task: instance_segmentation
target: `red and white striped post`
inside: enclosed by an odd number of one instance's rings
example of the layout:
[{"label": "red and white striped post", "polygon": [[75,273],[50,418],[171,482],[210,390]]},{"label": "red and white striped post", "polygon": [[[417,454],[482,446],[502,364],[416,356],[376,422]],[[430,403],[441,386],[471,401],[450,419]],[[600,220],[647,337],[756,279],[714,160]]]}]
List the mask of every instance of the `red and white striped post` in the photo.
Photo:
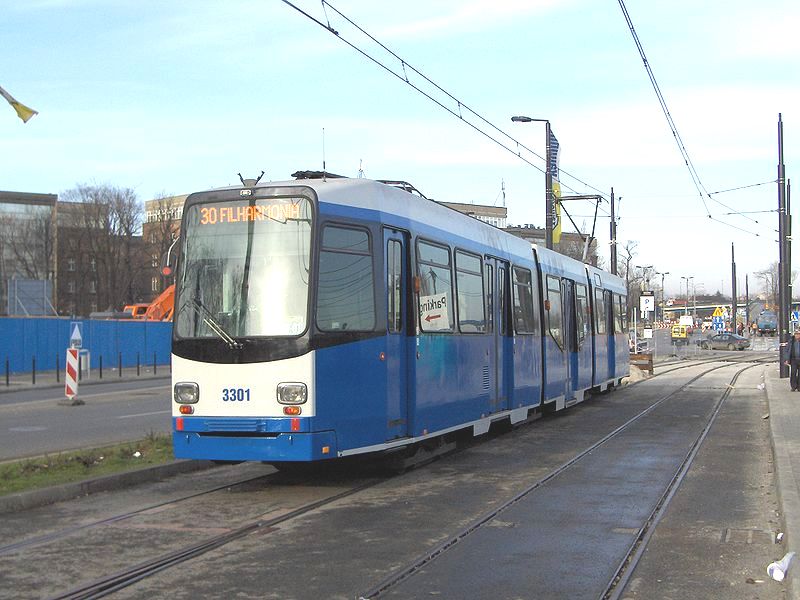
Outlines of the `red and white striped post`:
[{"label": "red and white striped post", "polygon": [[79,359],[78,361],[79,352],[79,348],[69,348],[66,352],[66,365],[65,388],[65,394],[69,404],[76,405],[83,404],[83,401],[77,398],[78,392],[78,377]]}]

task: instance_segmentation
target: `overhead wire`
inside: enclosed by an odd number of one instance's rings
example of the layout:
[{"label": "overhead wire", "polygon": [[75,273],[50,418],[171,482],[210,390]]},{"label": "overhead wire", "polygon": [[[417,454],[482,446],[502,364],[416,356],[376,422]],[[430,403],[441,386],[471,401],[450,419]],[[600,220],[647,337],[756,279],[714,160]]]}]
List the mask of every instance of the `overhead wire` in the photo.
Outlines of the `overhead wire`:
[{"label": "overhead wire", "polygon": [[[354,50],[387,72],[408,85],[416,91],[491,141],[498,145],[541,173],[546,174],[546,170],[522,154],[522,150],[546,163],[546,159],[530,148],[491,122],[469,106],[447,91],[382,43],[326,0],[321,0],[326,17],[327,24],[306,12],[289,0],[281,1],[332,34]],[[330,24],[325,7],[329,8],[356,29],[390,55],[400,63],[401,72],[385,64],[368,52],[346,38]],[[417,75],[456,104],[455,108],[449,107],[442,101],[423,89],[409,78],[408,71]],[[560,173],[596,192],[607,200],[607,193],[582,180],[568,171],[560,169]],[[465,117],[464,110],[505,138],[508,142],[501,141],[498,136],[486,131]],[[577,194],[581,192],[559,180],[562,187]]]},{"label": "overhead wire", "polygon": [[712,216],[705,198],[707,197],[714,202],[732,211],[736,214],[757,223],[759,222],[712,197],[704,186],[681,137],[676,124],[669,110],[665,99],[656,79],[651,66],[646,56],[642,45],[623,0],[618,1],[650,81],[685,164],[705,210],[708,218],[722,224],[758,237],[758,233],[738,227]]}]

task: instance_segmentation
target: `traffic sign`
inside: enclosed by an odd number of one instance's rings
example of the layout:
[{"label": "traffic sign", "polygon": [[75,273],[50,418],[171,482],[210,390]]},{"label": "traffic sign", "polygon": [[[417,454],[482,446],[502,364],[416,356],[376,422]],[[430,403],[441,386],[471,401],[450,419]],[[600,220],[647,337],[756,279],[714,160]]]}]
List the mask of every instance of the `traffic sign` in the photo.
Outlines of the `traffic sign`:
[{"label": "traffic sign", "polygon": [[714,311],[712,317],[723,317],[725,313],[722,307],[717,307]]},{"label": "traffic sign", "polygon": [[640,299],[640,311],[643,313],[647,312],[651,312],[655,310],[655,302],[653,292],[642,292]]},{"label": "traffic sign", "polygon": [[71,322],[70,327],[71,331],[70,340],[70,348],[82,348],[82,322]]},{"label": "traffic sign", "polygon": [[800,311],[792,311],[791,314],[791,321],[796,322],[800,321]]}]

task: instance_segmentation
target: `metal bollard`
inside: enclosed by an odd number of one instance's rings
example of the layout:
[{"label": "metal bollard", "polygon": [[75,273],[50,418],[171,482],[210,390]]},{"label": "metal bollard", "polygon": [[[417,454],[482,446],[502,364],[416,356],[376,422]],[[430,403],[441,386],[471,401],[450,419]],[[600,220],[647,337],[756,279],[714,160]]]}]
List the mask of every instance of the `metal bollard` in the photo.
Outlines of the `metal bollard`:
[{"label": "metal bollard", "polygon": [[82,381],[82,356],[79,351],[78,356],[78,381]]},{"label": "metal bollard", "polygon": [[10,384],[9,358],[6,358],[5,363],[5,379],[7,388]]},{"label": "metal bollard", "polygon": [[118,355],[118,375],[120,379],[122,376],[122,363],[121,352],[119,352]]},{"label": "metal bollard", "polygon": [[56,379],[57,383],[60,383],[60,374],[59,361],[59,357],[58,352],[55,356],[55,365]]},{"label": "metal bollard", "polygon": [[102,354],[99,358],[99,379],[102,380],[103,376],[103,359]]},{"label": "metal bollard", "polygon": [[156,352],[154,352],[153,355],[153,375],[156,375],[157,371],[156,358]]},{"label": "metal bollard", "polygon": [[32,358],[32,384],[35,385],[36,381],[36,359],[34,355]]},{"label": "metal bollard", "polygon": [[137,378],[140,374],[140,355],[137,351],[136,360],[136,364],[137,374]]}]

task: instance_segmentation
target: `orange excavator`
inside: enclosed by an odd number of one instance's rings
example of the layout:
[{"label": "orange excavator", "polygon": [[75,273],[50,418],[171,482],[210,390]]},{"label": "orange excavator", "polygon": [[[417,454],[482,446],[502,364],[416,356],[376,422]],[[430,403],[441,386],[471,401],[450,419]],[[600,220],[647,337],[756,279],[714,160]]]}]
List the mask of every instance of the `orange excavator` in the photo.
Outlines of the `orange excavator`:
[{"label": "orange excavator", "polygon": [[171,321],[173,316],[174,306],[175,284],[169,286],[150,304],[142,318],[146,320]]},{"label": "orange excavator", "polygon": [[174,299],[175,285],[173,284],[168,287],[156,298],[150,303],[141,303],[126,305],[123,310],[131,319],[138,320],[171,321],[174,310]]}]

